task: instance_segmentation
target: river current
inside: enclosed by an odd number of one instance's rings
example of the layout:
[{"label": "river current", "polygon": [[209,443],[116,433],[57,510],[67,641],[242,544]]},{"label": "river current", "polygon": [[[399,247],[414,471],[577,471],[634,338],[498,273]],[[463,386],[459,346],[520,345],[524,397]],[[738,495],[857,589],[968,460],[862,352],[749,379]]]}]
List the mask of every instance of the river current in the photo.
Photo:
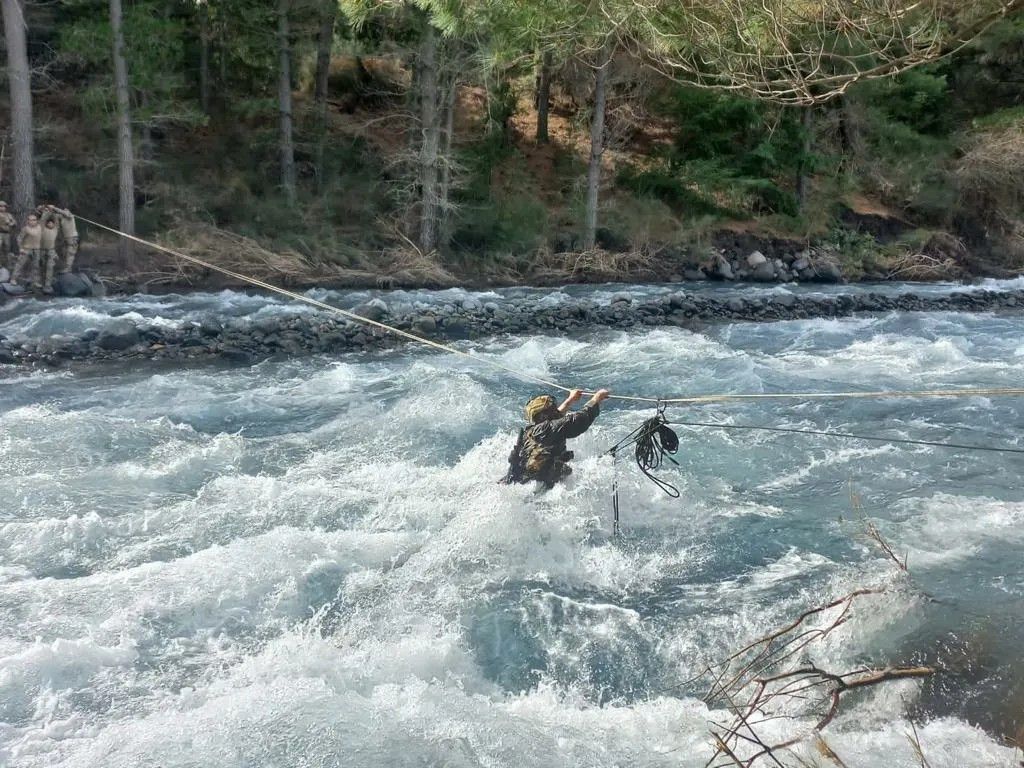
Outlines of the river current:
[{"label": "river current", "polygon": [[[1021,455],[783,433],[678,426],[680,453],[658,473],[681,491],[673,499],[644,477],[628,455],[615,462],[604,452],[654,413],[644,405],[611,400],[575,449],[575,474],[551,492],[497,485],[535,385],[460,356],[406,344],[396,350],[228,364],[84,363],[53,371],[0,366],[0,761],[11,768],[265,768],[453,766],[581,767],[704,766],[713,753],[712,730],[729,717],[692,679],[709,663],[794,620],[801,612],[863,587],[885,588],[859,601],[846,624],[808,648],[808,660],[832,672],[910,663],[940,666],[937,678],[892,682],[849,696],[822,735],[849,768],[921,766],[908,734],[915,732],[931,768],[1017,767],[1022,757],[1010,740],[1024,736],[1024,488]],[[1024,312],[892,314],[829,319],[525,336],[454,342],[459,349],[562,384],[640,395],[1018,387],[1024,377]],[[779,400],[667,408],[668,419],[804,428],[987,446],[1024,447],[1022,398],[979,397]],[[125,317],[166,324],[315,311],[263,296],[223,293],[11,303],[0,308],[0,332],[12,338],[79,332]],[[374,293],[392,306],[458,302],[463,291]],[[562,300],[565,292],[519,290],[475,295],[489,301]],[[764,727],[773,736],[806,732],[816,718],[801,712]],[[909,577],[864,533],[870,520],[909,570]],[[568,290],[593,296],[662,289],[616,286]],[[611,537],[611,495],[617,475],[622,533]],[[313,292],[319,298],[354,307],[368,294]],[[809,739],[794,750],[811,764],[831,765]]]}]

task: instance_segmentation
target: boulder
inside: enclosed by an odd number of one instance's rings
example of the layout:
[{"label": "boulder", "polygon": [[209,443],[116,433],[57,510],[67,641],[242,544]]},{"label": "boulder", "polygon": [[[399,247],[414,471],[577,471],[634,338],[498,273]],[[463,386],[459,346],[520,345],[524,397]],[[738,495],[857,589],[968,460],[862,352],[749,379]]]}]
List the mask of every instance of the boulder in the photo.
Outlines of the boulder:
[{"label": "boulder", "polygon": [[124,320],[113,323],[101,331],[96,339],[96,344],[99,348],[110,351],[118,351],[127,349],[140,342],[138,330],[132,321]]},{"label": "boulder", "polygon": [[9,282],[10,278],[10,272],[4,267],[0,266],[0,283],[4,283]]},{"label": "boulder", "polygon": [[707,276],[701,268],[689,268],[684,271],[684,278],[689,281],[702,281],[707,279]]},{"label": "boulder", "polygon": [[723,279],[730,280],[734,280],[735,276],[732,267],[726,258],[719,254],[716,259],[716,268],[717,272]]},{"label": "boulder", "polygon": [[746,309],[746,305],[743,299],[737,297],[733,297],[727,300],[727,306],[730,311],[736,313],[743,313]]},{"label": "boulder", "polygon": [[56,294],[60,296],[71,297],[83,297],[92,295],[92,283],[87,277],[79,273],[69,272],[57,274],[54,284]]},{"label": "boulder", "polygon": [[808,269],[810,267],[810,263],[807,257],[801,256],[795,260],[792,264],[793,271],[797,272],[801,272]]},{"label": "boulder", "polygon": [[0,364],[14,364],[17,362],[17,358],[13,354],[12,350],[5,347],[0,347]]},{"label": "boulder", "polygon": [[633,300],[633,297],[631,293],[621,292],[612,295],[609,303],[612,305],[619,303],[631,304]]},{"label": "boulder", "polygon": [[829,261],[820,261],[812,265],[819,281],[830,283],[839,283],[843,282],[843,277],[839,266],[833,262]]},{"label": "boulder", "polygon": [[767,262],[767,259],[761,251],[754,251],[747,256],[746,261],[748,266],[753,270]]},{"label": "boulder", "polygon": [[765,261],[754,268],[751,277],[754,281],[761,282],[773,282],[776,278],[776,271],[774,265],[769,262]]}]

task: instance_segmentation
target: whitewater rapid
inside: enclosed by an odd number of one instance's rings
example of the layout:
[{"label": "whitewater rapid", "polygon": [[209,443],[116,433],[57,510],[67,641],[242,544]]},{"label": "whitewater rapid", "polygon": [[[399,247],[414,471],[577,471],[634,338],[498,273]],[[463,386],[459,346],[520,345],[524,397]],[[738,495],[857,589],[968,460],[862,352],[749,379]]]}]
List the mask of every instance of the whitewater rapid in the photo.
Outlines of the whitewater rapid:
[{"label": "whitewater rapid", "polygon": [[[47,371],[0,367],[0,765],[21,768],[420,766],[704,766],[713,751],[709,730],[728,715],[701,702],[698,687],[682,685],[704,667],[816,605],[863,586],[887,586],[810,655],[827,668],[942,661],[952,667],[939,685],[903,681],[851,699],[824,735],[849,768],[921,765],[908,739],[911,718],[932,767],[1016,766],[1022,756],[1006,742],[1022,724],[1024,489],[1020,456],[773,433],[677,427],[683,448],[663,474],[681,489],[679,500],[664,495],[627,460],[615,465],[604,452],[652,412],[613,402],[575,445],[577,469],[568,483],[547,494],[497,484],[533,385],[461,357],[406,345],[396,350],[268,361],[243,366],[119,363]],[[698,332],[676,328],[594,331],[567,336],[511,335],[457,343],[460,348],[537,377],[620,393],[665,396],[717,392],[827,391],[1019,386],[1024,370],[1024,314],[889,313],[849,319],[717,324]],[[1024,402],[1011,398],[956,399],[766,402],[668,409],[669,418],[818,429],[1023,448]],[[311,311],[262,297],[229,293],[127,298],[52,306],[27,300],[0,317],[0,333],[69,333],[133,313],[151,323]],[[851,493],[911,569],[911,583],[868,541]],[[617,473],[624,535],[610,538],[612,477]],[[451,301],[452,292],[391,295],[395,304]]]}]

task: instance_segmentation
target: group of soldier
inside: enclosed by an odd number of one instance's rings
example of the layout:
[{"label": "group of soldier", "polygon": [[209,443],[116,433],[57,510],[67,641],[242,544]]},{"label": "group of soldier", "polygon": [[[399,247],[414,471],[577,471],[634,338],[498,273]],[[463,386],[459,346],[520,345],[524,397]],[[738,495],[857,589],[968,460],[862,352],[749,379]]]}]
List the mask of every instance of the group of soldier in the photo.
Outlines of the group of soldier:
[{"label": "group of soldier", "polygon": [[[58,261],[62,261],[60,272],[71,272],[79,247],[79,237],[75,218],[70,211],[48,204],[39,206],[28,213],[24,224],[18,230],[16,218],[8,211],[6,202],[0,201],[0,266],[9,261],[11,265],[10,283],[20,286],[23,271],[28,267],[28,280],[33,288],[47,294],[53,293],[54,279]],[[58,247],[62,253],[62,260],[58,255]],[[12,234],[16,230],[17,234],[12,241]]]}]

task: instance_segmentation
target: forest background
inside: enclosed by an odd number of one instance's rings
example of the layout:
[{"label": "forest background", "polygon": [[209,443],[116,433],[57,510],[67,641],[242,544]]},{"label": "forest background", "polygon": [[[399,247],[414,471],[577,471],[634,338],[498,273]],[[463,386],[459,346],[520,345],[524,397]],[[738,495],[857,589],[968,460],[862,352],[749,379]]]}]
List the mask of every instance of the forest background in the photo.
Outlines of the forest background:
[{"label": "forest background", "polygon": [[[720,277],[715,264],[721,250],[772,250],[777,243],[834,256],[847,279],[925,279],[1020,274],[1024,261],[1024,14],[1013,0],[985,0],[976,3],[810,0],[615,3],[536,0],[395,1],[387,0],[118,0],[3,0],[7,83],[1,191],[19,216],[36,203],[57,202],[84,216],[250,274],[291,284],[458,285]],[[148,286],[203,280],[192,268],[83,226],[83,261]]]}]

